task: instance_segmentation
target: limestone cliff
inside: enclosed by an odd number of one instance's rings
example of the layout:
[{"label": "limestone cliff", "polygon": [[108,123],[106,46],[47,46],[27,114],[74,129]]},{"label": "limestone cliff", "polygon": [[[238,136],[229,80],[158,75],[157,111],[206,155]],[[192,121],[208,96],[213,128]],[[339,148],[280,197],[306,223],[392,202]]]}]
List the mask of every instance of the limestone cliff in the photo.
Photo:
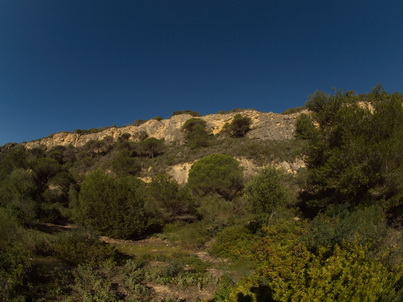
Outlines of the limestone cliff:
[{"label": "limestone cliff", "polygon": [[[70,144],[75,147],[79,147],[92,140],[101,140],[109,136],[116,140],[125,133],[131,134],[130,140],[136,141],[139,136],[143,133],[147,133],[148,137],[153,137],[159,139],[163,139],[169,144],[174,142],[183,143],[184,139],[184,134],[181,128],[186,121],[193,117],[187,114],[173,116],[168,119],[164,119],[160,121],[152,119],[138,126],[131,125],[122,127],[111,127],[103,130],[96,133],[84,134],[65,132],[56,133],[48,137],[33,141],[24,143],[25,147],[29,149],[42,145],[49,149],[58,145],[66,146]],[[239,113],[245,116],[250,117],[252,122],[251,129],[246,136],[250,138],[255,138],[265,140],[281,140],[293,138],[295,129],[295,120],[300,113],[286,115],[271,113],[265,113],[252,110],[246,110],[239,112],[234,112],[223,114],[213,114],[199,117],[206,121],[208,131],[213,134],[217,134],[221,132],[225,124],[231,122],[235,115]]]}]

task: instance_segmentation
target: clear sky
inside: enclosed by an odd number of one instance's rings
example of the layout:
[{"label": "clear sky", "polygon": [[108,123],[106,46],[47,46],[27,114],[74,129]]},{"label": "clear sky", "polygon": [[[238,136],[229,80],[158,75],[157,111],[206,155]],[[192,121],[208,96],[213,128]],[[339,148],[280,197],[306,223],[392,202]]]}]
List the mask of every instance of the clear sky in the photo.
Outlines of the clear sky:
[{"label": "clear sky", "polygon": [[156,116],[169,117],[173,111],[189,109],[205,114],[237,108],[251,108],[266,112],[280,112],[288,108],[302,106],[310,94],[317,90],[331,92],[332,88],[366,93],[379,82],[388,92],[403,91],[403,0],[267,0],[263,1],[245,0],[118,0],[0,0],[0,144],[33,140],[57,132],[117,125],[127,125],[138,119],[148,119]]}]

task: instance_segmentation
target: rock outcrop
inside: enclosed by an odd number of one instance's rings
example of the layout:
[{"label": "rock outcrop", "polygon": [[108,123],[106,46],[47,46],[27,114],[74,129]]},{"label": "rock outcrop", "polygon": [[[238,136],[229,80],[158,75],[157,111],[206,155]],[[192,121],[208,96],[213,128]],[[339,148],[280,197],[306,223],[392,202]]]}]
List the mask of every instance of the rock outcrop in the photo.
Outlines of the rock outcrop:
[{"label": "rock outcrop", "polygon": [[[79,147],[92,140],[101,140],[107,137],[112,137],[115,141],[125,133],[131,134],[130,140],[136,141],[142,134],[147,133],[148,137],[153,137],[159,139],[164,139],[166,143],[184,143],[184,134],[181,129],[184,123],[193,116],[186,114],[172,116],[170,119],[164,119],[160,121],[152,119],[138,126],[131,125],[122,127],[111,127],[95,133],[83,134],[67,132],[56,133],[48,137],[29,142],[23,143],[26,148],[30,149],[35,147],[44,146],[48,149],[60,145],[64,146],[71,145],[75,147]],[[241,114],[250,118],[252,122],[251,129],[245,136],[265,140],[282,140],[294,138],[295,126],[295,121],[300,113],[286,115],[271,113],[265,113],[252,110],[245,110],[240,112],[234,112],[223,114],[213,114],[199,117],[206,121],[207,129],[211,134],[217,134],[221,132],[226,123],[230,123],[236,114]]]}]

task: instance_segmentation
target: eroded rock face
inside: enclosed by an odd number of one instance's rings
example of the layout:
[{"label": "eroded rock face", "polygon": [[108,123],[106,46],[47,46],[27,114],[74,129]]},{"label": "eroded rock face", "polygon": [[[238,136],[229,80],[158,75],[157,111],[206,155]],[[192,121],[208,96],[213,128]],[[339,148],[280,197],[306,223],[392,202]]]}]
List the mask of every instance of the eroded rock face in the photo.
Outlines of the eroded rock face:
[{"label": "eroded rock face", "polygon": [[[84,134],[65,132],[56,133],[48,137],[33,141],[24,143],[25,147],[29,149],[43,145],[48,149],[60,145],[64,146],[71,145],[75,147],[79,147],[92,140],[101,140],[108,136],[112,137],[115,141],[125,133],[129,133],[131,136],[129,140],[137,141],[141,133],[147,133],[149,137],[153,137],[159,139],[164,139],[166,143],[184,143],[184,134],[181,129],[184,123],[193,116],[185,114],[182,115],[176,115],[170,118],[159,121],[155,120],[150,120],[139,126],[135,126],[131,125],[122,127],[111,127],[96,133]],[[240,114],[252,118],[251,130],[245,135],[250,138],[256,138],[266,140],[282,140],[294,138],[295,126],[295,120],[301,113],[285,115],[272,113],[265,113],[252,110],[243,110],[245,111],[223,114],[213,114],[204,116],[199,118],[206,121],[208,131],[213,134],[217,134],[221,132],[226,123],[230,123],[236,114]]]}]

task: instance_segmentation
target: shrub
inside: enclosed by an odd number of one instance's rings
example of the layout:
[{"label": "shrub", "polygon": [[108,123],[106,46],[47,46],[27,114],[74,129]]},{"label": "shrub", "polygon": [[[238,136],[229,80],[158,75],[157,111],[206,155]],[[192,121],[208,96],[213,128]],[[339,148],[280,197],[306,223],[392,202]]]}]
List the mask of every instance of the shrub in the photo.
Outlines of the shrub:
[{"label": "shrub", "polygon": [[194,213],[194,209],[191,197],[186,189],[181,189],[178,184],[167,176],[159,175],[153,179],[153,180],[148,186],[148,197],[146,203],[146,210],[148,215],[152,218],[153,222],[161,226],[176,219],[181,215]]},{"label": "shrub", "polygon": [[302,110],[306,109],[305,106],[302,106],[298,107],[287,109],[280,114],[283,114],[285,115],[297,113],[302,111]]},{"label": "shrub", "polygon": [[150,158],[153,158],[158,155],[162,153],[165,147],[163,140],[159,140],[155,138],[151,137],[144,140],[139,143],[139,149],[140,154],[146,156]]},{"label": "shrub", "polygon": [[113,288],[112,283],[104,276],[101,273],[90,266],[86,265],[81,265],[74,271],[74,283],[72,287],[73,291],[72,295],[68,301],[74,302],[82,301],[86,302],[95,301],[108,301],[113,302],[124,301],[119,296],[117,292]]},{"label": "shrub", "polygon": [[77,230],[75,230],[70,233],[66,233],[59,236],[51,246],[51,250],[56,257],[71,265],[78,266],[78,265],[87,264],[95,267],[99,265],[104,261],[108,259],[112,259],[116,260],[118,256],[118,252],[113,246],[100,242],[97,237],[88,232]]},{"label": "shrub", "polygon": [[21,244],[20,239],[22,231],[15,217],[14,217],[6,210],[0,207],[0,301],[12,301],[13,299],[18,297],[18,294],[22,286],[26,284],[31,267],[30,255],[27,249]]},{"label": "shrub", "polygon": [[232,137],[243,137],[250,130],[251,120],[249,117],[242,116],[241,114],[236,114],[233,119],[231,123],[226,127]]},{"label": "shrub", "polygon": [[144,189],[141,181],[131,176],[127,176],[122,178],[114,178],[97,171],[88,175],[83,182],[79,195],[79,207],[78,211],[79,221],[85,226],[109,236],[120,238],[138,237],[144,232],[145,228],[146,218],[143,211],[144,203]]},{"label": "shrub", "polygon": [[200,113],[190,110],[181,110],[179,111],[175,111],[173,114],[173,116],[178,115],[186,114],[191,115],[196,117],[201,116]]},{"label": "shrub", "polygon": [[247,188],[248,198],[250,199],[254,213],[259,214],[271,214],[280,206],[285,206],[289,204],[291,199],[292,194],[290,189],[286,187],[284,176],[281,172],[272,167],[270,167],[262,170],[257,177],[254,178]]},{"label": "shrub", "polygon": [[239,162],[230,156],[221,154],[212,154],[201,159],[194,163],[189,172],[188,187],[195,193],[203,196],[209,194],[216,193],[228,200],[234,198],[238,191],[243,188],[243,171],[239,164]]},{"label": "shrub", "polygon": [[141,165],[139,160],[130,156],[130,151],[126,149],[122,149],[121,151],[117,152],[112,161],[112,166],[115,173],[120,176],[135,175],[137,175],[141,170]]},{"label": "shrub", "polygon": [[190,148],[193,149],[200,147],[205,147],[209,146],[210,142],[210,138],[209,135],[206,130],[206,123],[204,120],[197,118],[193,118],[186,121],[182,128],[185,132],[187,141]]}]

